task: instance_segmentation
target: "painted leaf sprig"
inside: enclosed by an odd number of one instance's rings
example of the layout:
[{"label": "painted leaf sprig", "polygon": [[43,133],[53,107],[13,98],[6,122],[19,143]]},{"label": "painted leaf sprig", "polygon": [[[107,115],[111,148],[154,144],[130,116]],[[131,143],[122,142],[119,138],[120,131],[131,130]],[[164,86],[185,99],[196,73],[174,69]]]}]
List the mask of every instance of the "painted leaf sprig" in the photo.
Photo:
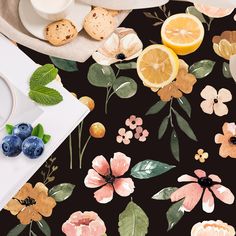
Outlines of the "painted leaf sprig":
[{"label": "painted leaf sprig", "polygon": [[165,188],[161,190],[152,197],[152,199],[157,200],[169,200],[172,193],[173,193],[179,188],[175,187],[168,187],[166,188]]},{"label": "painted leaf sprig", "polygon": [[68,183],[63,183],[58,185],[57,185],[50,189],[49,192],[49,196],[50,196],[54,198],[56,202],[60,202],[64,201],[69,198],[72,194],[75,187],[75,185]]},{"label": "painted leaf sprig", "polygon": [[195,63],[189,67],[189,73],[193,74],[197,79],[201,79],[206,77],[212,72],[215,65],[215,62],[211,60],[202,60],[200,61],[199,61]]},{"label": "painted leaf sprig", "polygon": [[37,224],[42,233],[46,236],[51,236],[51,231],[50,227],[44,219],[43,219],[39,221],[37,221]]},{"label": "painted leaf sprig", "polygon": [[67,60],[60,58],[50,56],[50,58],[53,64],[58,68],[64,71],[69,72],[73,72],[78,71],[77,63],[75,61]]},{"label": "painted leaf sprig", "polygon": [[119,224],[118,222],[119,228],[119,232],[120,236],[143,236],[147,235],[149,224],[149,220],[146,214],[141,207],[140,207],[135,203],[132,200],[127,206],[123,212],[119,215]]},{"label": "painted leaf sprig", "polygon": [[105,105],[105,112],[107,115],[108,103],[109,101],[114,94],[115,94],[120,98],[125,99],[133,97],[137,92],[137,83],[131,78],[124,76],[118,76],[121,69],[122,70],[132,69],[136,68],[136,63],[132,62],[128,62],[130,63],[122,63],[114,65],[118,68],[118,72],[116,74],[111,66],[104,66],[97,63],[92,64],[89,69],[87,77],[90,84],[94,86],[99,87],[106,88],[107,90]]}]

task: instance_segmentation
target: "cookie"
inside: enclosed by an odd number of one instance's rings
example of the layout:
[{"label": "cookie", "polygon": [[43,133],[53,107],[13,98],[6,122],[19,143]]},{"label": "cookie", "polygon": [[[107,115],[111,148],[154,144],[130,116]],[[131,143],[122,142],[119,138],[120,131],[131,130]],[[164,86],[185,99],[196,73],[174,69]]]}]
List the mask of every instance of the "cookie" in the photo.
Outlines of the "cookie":
[{"label": "cookie", "polygon": [[93,39],[98,40],[102,40],[105,38],[106,38],[115,30],[116,26],[116,19],[110,14],[108,10],[104,9],[105,8],[95,7],[86,17],[84,23],[84,28],[85,30]]},{"label": "cookie", "polygon": [[55,46],[60,46],[66,44],[70,42],[77,36],[78,32],[75,25],[70,21],[66,19],[64,19],[52,23],[47,26],[45,30],[45,34],[46,38],[49,42],[50,43]]}]

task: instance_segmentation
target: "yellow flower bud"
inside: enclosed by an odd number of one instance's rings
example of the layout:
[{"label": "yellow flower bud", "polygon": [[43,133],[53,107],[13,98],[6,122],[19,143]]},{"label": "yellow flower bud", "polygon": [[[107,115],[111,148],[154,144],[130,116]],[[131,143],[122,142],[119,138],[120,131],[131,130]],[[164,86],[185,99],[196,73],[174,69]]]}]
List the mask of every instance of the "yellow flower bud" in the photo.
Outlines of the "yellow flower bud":
[{"label": "yellow flower bud", "polygon": [[106,130],[103,124],[99,122],[95,122],[97,123],[93,123],[90,127],[89,131],[91,136],[95,138],[103,138],[105,135]]},{"label": "yellow flower bud", "polygon": [[85,105],[90,109],[90,111],[94,110],[95,106],[95,103],[93,99],[87,96],[84,96],[80,98],[79,101]]}]

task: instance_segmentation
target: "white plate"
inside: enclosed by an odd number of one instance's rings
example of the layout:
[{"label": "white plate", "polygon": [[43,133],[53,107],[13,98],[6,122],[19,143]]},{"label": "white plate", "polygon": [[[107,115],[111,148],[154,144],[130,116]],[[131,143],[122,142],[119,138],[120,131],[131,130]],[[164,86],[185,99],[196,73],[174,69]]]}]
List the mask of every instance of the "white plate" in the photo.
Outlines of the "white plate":
[{"label": "white plate", "polygon": [[15,97],[11,86],[10,86],[8,82],[5,78],[0,75],[0,114],[0,130],[2,129],[11,117],[13,113],[15,101]]},{"label": "white plate", "polygon": [[[31,34],[40,39],[45,40],[45,36],[44,31],[47,26],[48,25],[54,21],[47,20],[38,15],[34,10],[30,2],[30,0],[20,0],[19,5],[19,16],[23,25]],[[88,5],[77,0],[76,0],[74,5],[73,10],[70,15],[69,15],[65,18],[70,20],[74,23],[77,28],[78,32],[82,30],[83,28],[83,24],[85,16],[91,11],[91,5]]]},{"label": "white plate", "polygon": [[[29,89],[29,80],[32,74],[39,66],[27,56],[16,46],[11,42],[0,34],[0,73],[2,77],[7,78],[10,85],[14,90],[16,101],[14,112],[9,121],[10,124],[16,124],[22,122],[27,122],[35,126],[39,123],[43,125],[46,133],[51,135],[51,140],[45,147],[43,154],[37,159],[33,160],[26,157],[21,153],[19,156],[12,158],[4,157],[0,149],[0,187],[1,191],[0,198],[0,211],[5,205],[39,168],[52,154],[67,137],[78,125],[88,113],[90,110],[77,99],[59,83],[56,81],[51,82],[48,86],[57,90],[63,97],[63,101],[55,106],[41,106],[29,99],[28,95]],[[6,135],[6,131],[4,129],[0,131],[0,140]],[[67,162],[68,167],[69,169],[69,162]]]}]

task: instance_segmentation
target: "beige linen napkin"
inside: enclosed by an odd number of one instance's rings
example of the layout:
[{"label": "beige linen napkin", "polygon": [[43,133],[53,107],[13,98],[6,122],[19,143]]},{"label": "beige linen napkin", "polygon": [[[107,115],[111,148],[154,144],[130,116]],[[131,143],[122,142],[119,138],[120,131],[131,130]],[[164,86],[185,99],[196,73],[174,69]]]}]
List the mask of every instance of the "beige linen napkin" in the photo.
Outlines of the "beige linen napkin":
[{"label": "beige linen napkin", "polygon": [[[19,0],[0,0],[0,32],[18,43],[27,47],[35,50],[42,53],[53,56],[75,61],[82,62],[86,61],[92,54],[103,42],[101,41],[96,41],[90,38],[84,31],[80,32],[78,37],[72,42],[68,44],[58,47],[53,46],[48,43],[33,36],[25,29],[20,20],[18,12],[18,8]],[[117,27],[119,26],[129,13],[129,11],[122,11],[117,17]]]}]

